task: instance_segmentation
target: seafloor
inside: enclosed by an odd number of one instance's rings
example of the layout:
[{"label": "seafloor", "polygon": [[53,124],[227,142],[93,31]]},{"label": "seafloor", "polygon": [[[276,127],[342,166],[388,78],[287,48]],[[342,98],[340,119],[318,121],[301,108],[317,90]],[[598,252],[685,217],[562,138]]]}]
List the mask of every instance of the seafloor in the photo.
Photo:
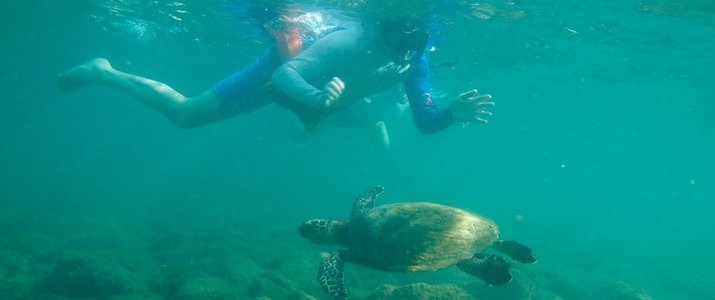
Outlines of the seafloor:
[{"label": "seafloor", "polygon": [[[317,283],[315,274],[321,248],[327,250],[331,248],[311,245],[297,236],[294,224],[281,224],[280,220],[264,221],[263,230],[256,233],[250,231],[261,218],[237,220],[231,219],[228,214],[176,215],[172,217],[143,216],[139,215],[115,217],[56,213],[37,214],[13,211],[3,213],[0,219],[0,293],[3,299],[169,299],[196,300],[231,299],[326,299]],[[379,272],[351,265],[346,266],[346,282],[352,299],[651,299],[647,291],[624,281],[602,278],[551,262],[541,261],[534,265],[515,265],[513,269],[514,280],[502,287],[489,286],[455,268],[429,273],[400,274]]]}]

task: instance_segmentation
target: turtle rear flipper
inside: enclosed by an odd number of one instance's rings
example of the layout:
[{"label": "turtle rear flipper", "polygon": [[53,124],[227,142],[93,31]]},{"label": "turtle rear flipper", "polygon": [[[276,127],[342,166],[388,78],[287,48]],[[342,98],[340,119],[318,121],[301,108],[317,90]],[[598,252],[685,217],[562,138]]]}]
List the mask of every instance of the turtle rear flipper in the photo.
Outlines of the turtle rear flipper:
[{"label": "turtle rear flipper", "polygon": [[457,263],[457,267],[468,274],[478,277],[488,284],[497,285],[502,285],[508,283],[513,278],[509,270],[511,265],[501,256],[488,254],[477,253],[472,258],[463,260]]},{"label": "turtle rear flipper", "polygon": [[491,247],[496,250],[508,256],[514,260],[522,263],[529,264],[534,263],[537,261],[532,254],[532,249],[526,246],[514,241],[508,241],[500,240],[493,243]]},{"label": "turtle rear flipper", "polygon": [[343,271],[344,267],[344,262],[337,251],[323,258],[319,266],[317,279],[324,291],[329,295],[332,300],[347,300],[347,292],[344,285],[344,275]]},{"label": "turtle rear flipper", "polygon": [[376,199],[384,192],[384,187],[379,185],[365,191],[355,199],[353,203],[353,207],[351,211],[351,218],[355,216],[363,213],[369,210],[374,207],[374,203]]}]

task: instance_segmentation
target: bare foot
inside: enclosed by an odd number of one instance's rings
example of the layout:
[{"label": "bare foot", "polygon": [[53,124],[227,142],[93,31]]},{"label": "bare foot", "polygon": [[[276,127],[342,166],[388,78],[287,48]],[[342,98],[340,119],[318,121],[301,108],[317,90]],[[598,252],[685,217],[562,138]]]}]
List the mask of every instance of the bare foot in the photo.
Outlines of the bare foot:
[{"label": "bare foot", "polygon": [[101,58],[96,58],[88,62],[68,70],[58,75],[58,83],[59,87],[62,92],[70,92],[94,83],[98,83],[101,78],[102,73],[112,69],[112,67],[108,60]]},{"label": "bare foot", "polygon": [[384,148],[385,149],[389,149],[390,145],[390,140],[386,125],[384,121],[377,121],[379,122],[375,123],[375,128],[377,132],[379,140]]}]

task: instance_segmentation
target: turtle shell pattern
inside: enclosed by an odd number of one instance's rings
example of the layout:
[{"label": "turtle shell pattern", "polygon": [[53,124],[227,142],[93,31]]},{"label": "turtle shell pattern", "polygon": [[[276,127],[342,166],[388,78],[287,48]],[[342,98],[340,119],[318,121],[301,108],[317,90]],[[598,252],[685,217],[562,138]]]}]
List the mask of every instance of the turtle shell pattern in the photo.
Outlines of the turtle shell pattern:
[{"label": "turtle shell pattern", "polygon": [[492,221],[457,208],[426,202],[412,202],[378,206],[356,215],[349,222],[349,234],[350,247],[346,252],[346,260],[380,270],[404,272],[411,271],[432,271],[446,267],[468,258],[488,247],[498,239],[498,226]]}]

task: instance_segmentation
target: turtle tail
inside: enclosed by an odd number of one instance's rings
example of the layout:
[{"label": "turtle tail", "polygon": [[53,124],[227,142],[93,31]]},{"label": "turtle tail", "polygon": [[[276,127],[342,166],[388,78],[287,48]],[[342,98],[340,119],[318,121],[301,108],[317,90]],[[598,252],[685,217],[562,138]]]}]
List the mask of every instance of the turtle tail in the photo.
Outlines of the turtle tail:
[{"label": "turtle tail", "polygon": [[502,285],[508,283],[513,278],[509,270],[511,265],[501,256],[488,254],[477,253],[471,258],[463,260],[457,263],[457,267],[468,274],[475,276],[481,279],[485,282],[492,285]]},{"label": "turtle tail", "polygon": [[326,255],[322,260],[319,266],[317,279],[324,291],[329,295],[332,300],[347,300],[347,292],[344,283],[344,275],[343,271],[344,267],[344,262],[337,251],[333,253]]}]

